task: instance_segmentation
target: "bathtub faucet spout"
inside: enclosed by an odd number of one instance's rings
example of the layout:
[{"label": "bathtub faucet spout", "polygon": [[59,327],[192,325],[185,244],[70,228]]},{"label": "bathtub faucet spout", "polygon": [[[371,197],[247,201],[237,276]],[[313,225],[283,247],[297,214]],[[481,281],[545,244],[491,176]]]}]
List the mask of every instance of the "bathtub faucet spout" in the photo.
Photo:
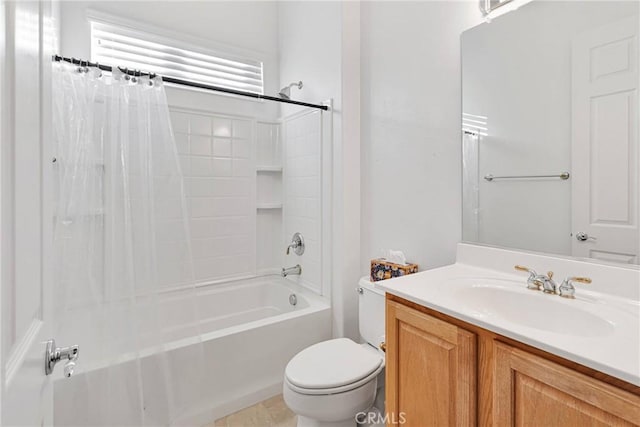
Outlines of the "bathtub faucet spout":
[{"label": "bathtub faucet spout", "polygon": [[297,264],[296,266],[288,268],[282,268],[282,274],[281,272],[282,277],[286,277],[291,274],[296,275],[300,275],[302,271],[300,264]]}]

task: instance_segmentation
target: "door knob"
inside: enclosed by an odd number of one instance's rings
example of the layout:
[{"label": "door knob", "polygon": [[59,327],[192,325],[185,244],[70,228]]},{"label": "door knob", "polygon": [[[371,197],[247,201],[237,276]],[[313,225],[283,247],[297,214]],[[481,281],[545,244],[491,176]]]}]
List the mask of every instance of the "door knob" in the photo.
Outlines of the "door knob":
[{"label": "door knob", "polygon": [[589,236],[587,233],[583,232],[578,232],[576,235],[576,240],[584,242],[590,240],[595,241],[598,240],[594,237]]},{"label": "door knob", "polygon": [[65,359],[67,360],[64,367],[64,375],[68,378],[73,374],[79,354],[79,346],[75,345],[68,347],[57,347],[54,338],[46,342],[45,361],[45,374],[49,375],[52,373],[55,366],[60,360]]}]

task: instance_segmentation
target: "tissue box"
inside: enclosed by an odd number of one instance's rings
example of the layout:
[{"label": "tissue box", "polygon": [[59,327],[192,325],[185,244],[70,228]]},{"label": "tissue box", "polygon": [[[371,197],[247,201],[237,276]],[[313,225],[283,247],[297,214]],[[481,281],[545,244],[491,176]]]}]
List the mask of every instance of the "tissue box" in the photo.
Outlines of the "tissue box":
[{"label": "tissue box", "polygon": [[418,270],[418,265],[409,263],[405,265],[390,262],[383,258],[371,260],[370,278],[372,282],[403,276],[409,274],[416,273]]}]

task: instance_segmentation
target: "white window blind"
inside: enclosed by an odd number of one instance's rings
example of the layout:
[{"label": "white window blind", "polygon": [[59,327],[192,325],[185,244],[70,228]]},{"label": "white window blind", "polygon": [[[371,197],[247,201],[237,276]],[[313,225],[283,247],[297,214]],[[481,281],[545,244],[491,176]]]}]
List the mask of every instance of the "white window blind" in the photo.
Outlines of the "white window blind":
[{"label": "white window blind", "polygon": [[93,21],[91,25],[91,36],[92,42],[91,61],[145,71],[150,71],[165,76],[233,89],[261,94],[264,94],[263,75],[263,64],[260,60],[243,59],[232,56],[187,47],[176,41],[110,24]]},{"label": "white window blind", "polygon": [[471,133],[472,134],[482,136],[488,136],[488,118],[485,116],[476,115],[465,113],[463,113],[462,118],[462,128],[463,132]]}]

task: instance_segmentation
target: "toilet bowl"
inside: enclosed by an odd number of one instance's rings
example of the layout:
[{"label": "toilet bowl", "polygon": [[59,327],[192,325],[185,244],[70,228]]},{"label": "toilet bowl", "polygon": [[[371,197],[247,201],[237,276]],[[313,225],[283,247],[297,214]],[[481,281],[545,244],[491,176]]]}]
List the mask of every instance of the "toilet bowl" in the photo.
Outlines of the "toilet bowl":
[{"label": "toilet bowl", "polygon": [[360,295],[359,304],[360,331],[367,343],[359,344],[347,338],[339,338],[321,342],[306,348],[293,357],[286,367],[283,388],[284,401],[298,416],[298,427],[356,427],[356,416],[367,411],[373,406],[376,396],[384,393],[382,389],[385,362],[384,354],[377,346],[384,341],[384,292],[378,289],[366,279],[362,279],[357,289]]}]

